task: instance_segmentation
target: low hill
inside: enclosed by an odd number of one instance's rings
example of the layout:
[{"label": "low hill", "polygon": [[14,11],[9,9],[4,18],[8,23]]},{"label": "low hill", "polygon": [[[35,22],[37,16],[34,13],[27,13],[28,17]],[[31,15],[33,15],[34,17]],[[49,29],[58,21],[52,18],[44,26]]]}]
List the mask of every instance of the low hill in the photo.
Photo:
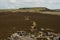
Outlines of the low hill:
[{"label": "low hill", "polygon": [[35,7],[33,8],[20,8],[18,9],[28,10],[26,9],[32,10],[30,9],[34,10],[43,11],[47,11],[51,10],[45,7]]}]

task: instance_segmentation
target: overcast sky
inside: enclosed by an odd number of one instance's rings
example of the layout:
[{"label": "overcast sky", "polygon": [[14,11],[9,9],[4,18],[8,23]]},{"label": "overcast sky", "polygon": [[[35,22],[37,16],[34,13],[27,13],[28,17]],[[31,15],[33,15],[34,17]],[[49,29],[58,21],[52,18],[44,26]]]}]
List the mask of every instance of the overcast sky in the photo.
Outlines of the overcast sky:
[{"label": "overcast sky", "polygon": [[4,9],[8,8],[8,9],[13,8],[17,8],[30,7],[46,7],[52,9],[60,9],[60,0],[0,0],[0,9]]}]

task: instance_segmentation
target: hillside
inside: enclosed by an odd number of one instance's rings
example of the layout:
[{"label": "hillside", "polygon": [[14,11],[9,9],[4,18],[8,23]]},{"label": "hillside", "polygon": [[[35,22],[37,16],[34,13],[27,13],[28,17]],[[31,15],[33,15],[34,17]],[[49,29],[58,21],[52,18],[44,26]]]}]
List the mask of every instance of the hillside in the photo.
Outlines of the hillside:
[{"label": "hillside", "polygon": [[26,9],[30,10],[34,10],[43,11],[47,11],[51,10],[45,7],[35,7],[33,8],[20,8],[18,9],[28,10]]}]

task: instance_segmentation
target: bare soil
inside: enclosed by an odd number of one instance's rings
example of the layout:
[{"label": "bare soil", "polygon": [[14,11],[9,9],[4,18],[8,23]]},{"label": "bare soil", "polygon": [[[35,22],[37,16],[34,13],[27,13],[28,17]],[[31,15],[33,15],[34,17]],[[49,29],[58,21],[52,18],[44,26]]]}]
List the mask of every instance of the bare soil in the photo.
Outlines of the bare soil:
[{"label": "bare soil", "polygon": [[[31,13],[27,12],[14,12],[16,13],[12,12],[0,12],[0,39],[4,40],[6,38],[12,34],[12,33],[17,31],[20,30],[24,30],[29,31],[29,29],[30,29],[32,25],[32,21],[35,21],[37,24],[37,26],[36,26],[38,29],[42,27],[46,28],[50,28],[54,30],[56,31],[54,32],[60,32],[60,16],[47,14],[34,13],[30,12]],[[30,20],[25,20],[25,16],[29,16]]]}]

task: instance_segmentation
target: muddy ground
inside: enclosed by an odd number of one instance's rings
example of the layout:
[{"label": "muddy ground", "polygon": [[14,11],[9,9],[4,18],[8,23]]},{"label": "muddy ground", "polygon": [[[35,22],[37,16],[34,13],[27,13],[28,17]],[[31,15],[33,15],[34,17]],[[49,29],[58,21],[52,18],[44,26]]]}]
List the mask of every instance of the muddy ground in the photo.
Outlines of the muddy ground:
[{"label": "muddy ground", "polygon": [[[0,12],[0,39],[2,39],[3,40],[3,39],[8,37],[9,36],[14,32],[18,31],[19,30],[24,30],[29,31],[29,29],[30,29],[32,25],[32,21],[34,21],[38,24],[36,26],[38,29],[42,27],[45,28],[50,28],[54,30],[56,31],[54,32],[60,32],[60,16],[55,15],[43,14],[38,13],[34,13],[24,12],[26,13],[22,12],[14,12],[16,13],[8,12]],[[26,18],[28,16],[30,20],[25,20],[25,16]]]}]

